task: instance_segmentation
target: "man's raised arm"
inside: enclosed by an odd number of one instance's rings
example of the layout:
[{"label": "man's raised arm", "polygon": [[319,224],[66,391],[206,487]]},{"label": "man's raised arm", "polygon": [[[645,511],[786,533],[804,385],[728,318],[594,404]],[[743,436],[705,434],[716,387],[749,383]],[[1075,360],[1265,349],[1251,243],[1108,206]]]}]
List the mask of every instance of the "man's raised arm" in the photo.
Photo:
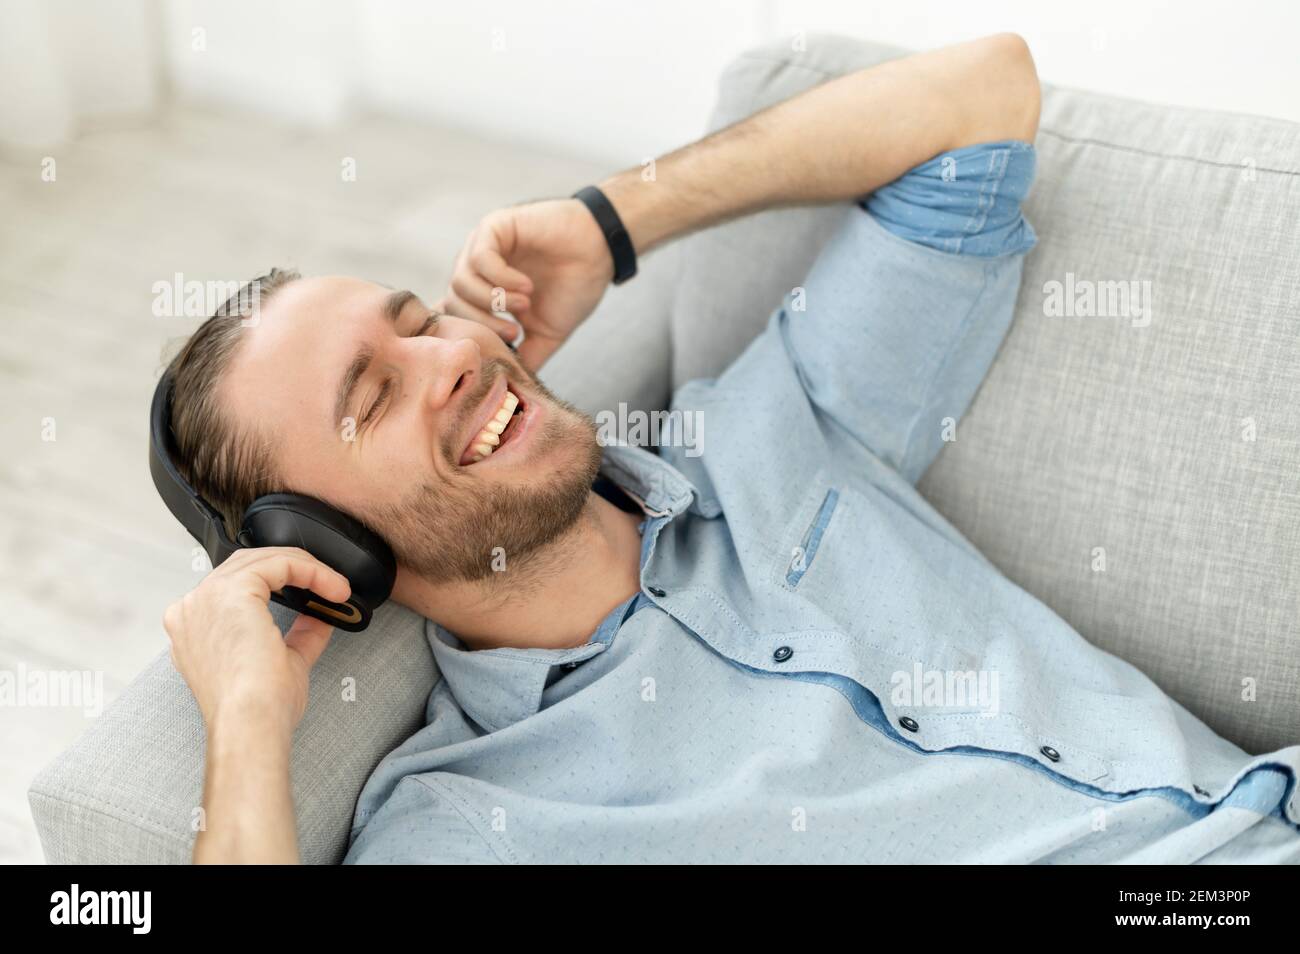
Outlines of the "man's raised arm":
[{"label": "man's raised arm", "polygon": [[[1024,40],[1013,34],[1000,34],[880,64],[827,82],[656,160],[654,180],[646,181],[639,166],[612,176],[599,184],[623,222],[638,255],[694,230],[768,208],[860,198],[941,152],[983,142],[1010,139],[1032,142],[1037,131],[1041,92],[1032,58]],[[613,275],[613,263],[603,235],[583,203],[570,199],[539,202],[501,210],[488,215],[470,236],[456,262],[450,290],[440,304],[447,312],[484,321],[510,341],[516,329],[491,312],[510,311],[523,324],[528,337],[519,354],[527,365],[536,369],[595,307]]]},{"label": "man's raised arm", "polygon": [[643,183],[639,167],[611,177],[600,185],[618,210],[639,254],[692,230],[776,206],[858,199],[941,152],[979,143],[1012,138],[1032,142],[1038,125],[1040,88],[1027,44],[1015,34],[1001,34],[883,63],[830,81],[656,160],[656,182]]}]

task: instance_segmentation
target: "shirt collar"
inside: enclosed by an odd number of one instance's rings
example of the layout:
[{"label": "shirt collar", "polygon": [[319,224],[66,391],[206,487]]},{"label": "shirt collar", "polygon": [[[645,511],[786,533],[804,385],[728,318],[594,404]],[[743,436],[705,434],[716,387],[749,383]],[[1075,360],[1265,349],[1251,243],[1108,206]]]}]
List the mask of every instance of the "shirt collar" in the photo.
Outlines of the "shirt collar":
[{"label": "shirt collar", "polygon": [[[489,731],[497,731],[536,713],[541,708],[542,696],[553,666],[582,662],[606,650],[639,593],[612,609],[585,644],[562,649],[510,648],[471,650],[452,633],[430,620],[426,620],[426,635],[437,665],[457,702],[469,717]],[[639,447],[609,446],[604,449],[600,470],[643,508],[649,518],[671,518],[687,509],[696,495],[695,487],[670,463]],[[641,566],[645,564],[649,548],[642,545]]]},{"label": "shirt collar", "polygon": [[653,517],[679,514],[688,508],[698,493],[693,484],[673,465],[659,456],[639,447],[613,445],[605,447],[600,471],[610,478],[643,507],[648,515]]}]

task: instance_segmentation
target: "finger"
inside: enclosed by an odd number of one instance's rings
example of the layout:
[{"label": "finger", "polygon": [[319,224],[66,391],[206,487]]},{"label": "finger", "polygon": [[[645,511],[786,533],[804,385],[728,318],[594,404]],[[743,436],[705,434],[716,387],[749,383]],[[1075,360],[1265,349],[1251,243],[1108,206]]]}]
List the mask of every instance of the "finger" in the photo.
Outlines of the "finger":
[{"label": "finger", "polygon": [[166,608],[163,617],[163,624],[165,632],[170,640],[174,639],[180,628],[181,612],[181,607],[179,601],[175,601]]},{"label": "finger", "polygon": [[214,568],[214,574],[224,574],[242,566],[251,560],[255,558],[260,548],[240,548],[231,553],[224,561]]},{"label": "finger", "polygon": [[502,321],[506,320],[466,300],[454,292],[449,292],[444,301],[447,313],[462,318],[489,324],[494,321]]},{"label": "finger", "polygon": [[454,310],[456,299],[453,293],[449,290],[444,295],[430,306],[431,310],[436,314],[447,316],[463,317]]},{"label": "finger", "polygon": [[242,547],[234,552],[214,570],[214,574],[230,575],[241,571],[251,564],[265,559],[270,556],[282,555],[311,560],[315,559],[308,551],[301,547],[269,546],[255,546],[251,547]]},{"label": "finger", "polygon": [[452,291],[463,300],[481,309],[492,312],[521,310],[529,305],[529,298],[521,293],[509,291],[500,285],[491,282],[470,268],[462,267],[454,273],[451,282]]},{"label": "finger", "polygon": [[533,287],[531,279],[524,273],[509,265],[498,249],[489,244],[479,244],[470,255],[470,262],[479,275],[492,285],[526,295],[531,294]]},{"label": "finger", "polygon": [[314,665],[329,644],[334,628],[330,624],[305,614],[300,614],[285,635],[284,641],[287,648],[299,654],[309,669]]},{"label": "finger", "polygon": [[446,312],[457,317],[480,322],[493,331],[508,344],[513,343],[519,335],[520,325],[516,322],[476,307],[453,294],[449,294],[444,301]]},{"label": "finger", "polygon": [[[251,563],[242,569],[239,579],[249,582],[258,596],[264,598],[288,585],[309,590],[334,602],[344,602],[351,593],[350,584],[346,577],[303,551],[286,548],[267,548],[269,552],[261,559]],[[266,594],[260,591],[266,587]]]}]

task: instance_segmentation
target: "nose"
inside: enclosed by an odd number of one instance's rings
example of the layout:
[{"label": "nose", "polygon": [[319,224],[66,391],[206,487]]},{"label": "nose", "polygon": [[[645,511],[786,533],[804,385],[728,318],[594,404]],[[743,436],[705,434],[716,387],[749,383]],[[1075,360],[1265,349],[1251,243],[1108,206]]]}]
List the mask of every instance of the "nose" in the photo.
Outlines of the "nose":
[{"label": "nose", "polygon": [[478,343],[471,338],[443,339],[429,337],[416,340],[428,350],[421,350],[415,359],[419,373],[427,375],[427,379],[419,382],[429,406],[435,411],[443,409],[461,389],[474,386],[482,372],[482,354]]}]

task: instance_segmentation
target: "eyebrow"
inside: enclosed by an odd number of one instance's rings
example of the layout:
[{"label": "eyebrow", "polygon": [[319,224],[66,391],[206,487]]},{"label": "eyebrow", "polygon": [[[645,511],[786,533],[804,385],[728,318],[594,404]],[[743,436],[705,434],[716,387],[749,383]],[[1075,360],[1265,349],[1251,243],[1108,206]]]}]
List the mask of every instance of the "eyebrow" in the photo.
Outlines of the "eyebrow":
[{"label": "eyebrow", "polygon": [[[343,418],[358,383],[369,367],[374,358],[375,352],[369,345],[361,345],[341,378],[337,392],[333,421],[330,425],[331,429],[335,428]],[[384,301],[383,310],[384,317],[390,322],[395,324],[408,303],[418,299],[414,292],[407,290],[397,290],[388,295]]]}]

